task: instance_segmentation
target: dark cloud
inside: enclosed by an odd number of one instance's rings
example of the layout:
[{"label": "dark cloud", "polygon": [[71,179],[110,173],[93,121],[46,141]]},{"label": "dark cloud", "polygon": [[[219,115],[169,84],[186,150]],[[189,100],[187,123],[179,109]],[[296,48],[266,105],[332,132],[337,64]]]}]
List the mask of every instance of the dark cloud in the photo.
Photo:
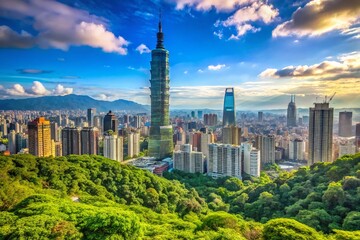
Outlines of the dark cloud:
[{"label": "dark cloud", "polygon": [[35,40],[33,36],[28,33],[24,31],[22,31],[18,33],[6,26],[0,26],[0,48],[30,48],[35,44]]},{"label": "dark cloud", "polygon": [[291,20],[285,22],[276,27],[273,32],[273,36],[277,37],[293,35],[300,36],[316,36],[335,30],[343,30],[347,29],[360,20],[360,0],[312,0],[302,8],[298,8],[293,14]]},{"label": "dark cloud", "polygon": [[45,48],[55,48],[63,50],[67,50],[71,46],[88,46],[96,48],[100,48],[105,52],[114,52],[123,55],[127,55],[127,45],[130,43],[120,36],[116,36],[111,32],[106,29],[107,23],[103,18],[92,15],[86,11],[77,9],[56,1],[22,0],[0,0],[0,16],[6,18],[11,18],[26,22],[27,21],[32,25],[33,31],[37,33],[36,38],[23,31],[19,34],[7,26],[0,26],[0,47],[7,47],[28,48],[36,45]]},{"label": "dark cloud", "polygon": [[282,69],[267,69],[261,73],[260,73],[259,77],[281,78],[285,77],[300,78],[308,77],[319,78],[325,80],[337,80],[347,78],[360,78],[360,52],[354,52],[342,55],[338,57],[338,61],[324,61],[318,64],[314,64],[309,66],[305,65],[295,66],[288,66]]}]

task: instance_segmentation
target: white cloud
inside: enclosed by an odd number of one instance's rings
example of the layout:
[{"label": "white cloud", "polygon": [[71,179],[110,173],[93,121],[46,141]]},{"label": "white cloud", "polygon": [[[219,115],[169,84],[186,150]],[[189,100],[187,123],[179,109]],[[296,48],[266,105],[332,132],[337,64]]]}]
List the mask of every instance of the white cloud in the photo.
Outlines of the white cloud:
[{"label": "white cloud", "polygon": [[[268,24],[274,21],[279,14],[279,11],[272,5],[267,3],[269,1],[257,0],[169,0],[176,3],[176,8],[180,10],[186,7],[190,7],[194,8],[199,11],[208,11],[214,8],[219,12],[231,12],[237,10],[225,20],[219,20],[215,22],[214,26],[220,28],[233,28],[236,30],[236,34],[233,34],[227,39],[232,40],[232,39],[236,40],[248,32],[256,32],[261,29],[252,25],[252,23],[258,22],[262,22]],[[213,34],[221,39],[223,38],[222,30],[213,32]]]},{"label": "white cloud", "polygon": [[92,15],[88,12],[70,7],[62,3],[54,1],[49,1],[29,0],[31,1],[19,0],[15,1],[9,0],[2,0],[0,3],[0,16],[8,18],[13,18],[19,20],[31,20],[34,31],[37,32],[37,36],[32,36],[25,32],[17,33],[6,26],[0,27],[0,47],[30,47],[37,45],[46,48],[48,47],[66,50],[71,46],[88,46],[96,48],[100,48],[105,52],[114,52],[125,56],[127,52],[126,46],[130,43],[120,36],[116,37],[113,33],[106,29],[106,20],[102,18]]},{"label": "white cloud", "polygon": [[224,64],[219,64],[217,65],[210,65],[208,66],[208,70],[214,71],[218,71],[226,67],[226,65]]},{"label": "white cloud", "polygon": [[8,88],[8,89],[4,87],[0,88],[0,95],[3,95],[4,98],[15,96],[18,97],[34,97],[38,96],[57,95],[62,95],[60,96],[71,94],[73,93],[73,88],[67,88],[60,84],[59,84],[51,91],[47,89],[46,88],[42,83],[38,81],[34,81],[31,87],[30,88],[26,88],[20,84],[15,84],[10,88]]},{"label": "white cloud", "polygon": [[25,91],[24,87],[22,85],[18,84],[14,84],[12,88],[8,89],[5,89],[5,92],[10,95],[17,96],[26,96],[28,95]]},{"label": "white cloud", "polygon": [[63,96],[65,95],[72,94],[73,92],[73,88],[66,88],[62,85],[60,84],[59,83],[53,91],[54,96],[55,95],[59,95]]},{"label": "white cloud", "polygon": [[302,8],[298,8],[293,14],[291,20],[285,22],[277,26],[272,33],[273,37],[296,36],[317,36],[336,30],[346,30],[354,24],[359,23],[360,15],[360,1],[356,0],[312,0]]},{"label": "white cloud", "polygon": [[223,37],[223,35],[222,31],[215,31],[212,33],[220,39],[224,38]]},{"label": "white cloud", "polygon": [[145,53],[149,53],[152,51],[144,44],[140,44],[135,50],[139,52],[141,54]]},{"label": "white cloud", "polygon": [[47,90],[43,85],[43,84],[38,81],[34,81],[33,84],[33,86],[31,88],[33,94],[38,95],[49,95],[50,93],[51,92]]}]

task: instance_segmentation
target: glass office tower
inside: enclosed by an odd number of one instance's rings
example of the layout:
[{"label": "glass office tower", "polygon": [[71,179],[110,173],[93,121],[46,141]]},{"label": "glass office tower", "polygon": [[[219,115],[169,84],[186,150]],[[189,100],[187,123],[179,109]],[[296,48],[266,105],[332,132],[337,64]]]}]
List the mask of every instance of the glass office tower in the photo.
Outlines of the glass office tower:
[{"label": "glass office tower", "polygon": [[231,125],[235,126],[236,125],[235,110],[235,105],[234,88],[226,88],[225,93],[224,100],[223,119],[223,126],[227,126]]}]

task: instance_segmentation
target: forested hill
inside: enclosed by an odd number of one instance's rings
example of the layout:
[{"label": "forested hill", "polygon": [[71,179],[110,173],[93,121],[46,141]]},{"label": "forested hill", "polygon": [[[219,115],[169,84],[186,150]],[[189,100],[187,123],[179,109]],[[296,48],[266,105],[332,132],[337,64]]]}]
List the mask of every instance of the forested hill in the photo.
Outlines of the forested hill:
[{"label": "forested hill", "polygon": [[[205,177],[190,175],[182,176],[178,173],[166,176],[170,178],[181,178],[185,185],[177,181],[158,177],[146,171],[123,165],[103,157],[86,155],[51,158],[39,158],[29,155],[15,155],[6,157],[0,155],[0,239],[156,239],[303,239],[360,239],[360,232],[351,232],[333,229],[357,229],[358,225],[359,204],[352,205],[359,202],[359,155],[332,165],[319,165],[311,169],[303,169],[294,174],[288,175],[281,172],[281,176],[273,181],[266,176],[242,183],[233,178],[211,180]],[[282,218],[288,215],[285,209],[282,213],[280,208],[286,206],[276,204],[274,199],[277,189],[284,189],[284,183],[289,185],[287,201],[297,203],[293,197],[294,186],[302,180],[300,186],[307,188],[306,182],[310,181],[311,186],[320,185],[309,190],[331,192],[320,198],[322,202],[316,196],[314,202],[318,210],[320,202],[325,208],[342,210],[343,216],[334,215],[339,225],[332,225],[326,235],[295,220]],[[266,214],[272,209],[279,215],[268,216],[252,215],[256,205]],[[333,186],[337,192],[343,190],[343,198],[339,199],[337,193],[331,195]],[[306,204],[298,203],[303,209],[310,209]],[[333,183],[328,183],[328,178],[336,178]],[[250,217],[263,223],[254,222]],[[349,178],[342,178],[346,175],[353,176]],[[350,201],[347,194],[352,194]],[[298,195],[304,190],[298,190]]]}]

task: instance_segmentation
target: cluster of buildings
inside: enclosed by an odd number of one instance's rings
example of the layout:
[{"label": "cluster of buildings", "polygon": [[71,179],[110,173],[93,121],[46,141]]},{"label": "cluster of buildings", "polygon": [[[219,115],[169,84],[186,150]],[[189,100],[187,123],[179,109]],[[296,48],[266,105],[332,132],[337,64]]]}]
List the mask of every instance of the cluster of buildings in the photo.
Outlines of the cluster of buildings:
[{"label": "cluster of buildings", "polygon": [[80,117],[76,115],[83,115],[83,111],[77,111],[69,115],[65,115],[58,111],[45,113],[27,111],[23,112],[19,111],[7,111],[0,115],[0,137],[7,140],[7,146],[0,144],[0,150],[6,154],[29,153],[39,157],[54,156],[64,156],[72,154],[89,154],[102,155],[113,160],[122,161],[126,158],[131,158],[139,156],[140,150],[141,140],[148,135],[148,128],[145,124],[147,118],[145,114],[133,116],[126,114],[119,117],[110,111],[106,114],[96,115],[96,109],[92,108],[87,110],[87,117]]},{"label": "cluster of buildings", "polygon": [[[330,107],[331,99],[315,104],[305,113],[300,114],[296,106],[295,96],[291,96],[286,113],[258,112],[236,112],[235,95],[234,88],[225,88],[223,111],[200,110],[188,112],[178,111],[170,118],[169,101],[169,52],[165,49],[161,22],[159,22],[156,47],[151,53],[151,76],[150,81],[151,115],[150,119],[146,114],[108,113],[97,113],[95,108],[90,108],[85,111],[50,111],[46,112],[18,111],[0,112],[0,137],[7,140],[7,144],[0,144],[0,151],[7,154],[28,153],[38,156],[62,156],[72,154],[98,154],[120,162],[136,157],[128,163],[161,175],[163,171],[175,169],[191,173],[205,173],[211,176],[233,176],[241,179],[246,174],[259,177],[261,168],[276,162],[296,162],[310,165],[317,162],[329,162],[346,154],[353,154],[359,151],[360,143],[360,123],[352,124],[352,112],[339,112],[338,133],[334,135],[334,109]],[[147,155],[150,157],[135,158],[141,155]]]}]

